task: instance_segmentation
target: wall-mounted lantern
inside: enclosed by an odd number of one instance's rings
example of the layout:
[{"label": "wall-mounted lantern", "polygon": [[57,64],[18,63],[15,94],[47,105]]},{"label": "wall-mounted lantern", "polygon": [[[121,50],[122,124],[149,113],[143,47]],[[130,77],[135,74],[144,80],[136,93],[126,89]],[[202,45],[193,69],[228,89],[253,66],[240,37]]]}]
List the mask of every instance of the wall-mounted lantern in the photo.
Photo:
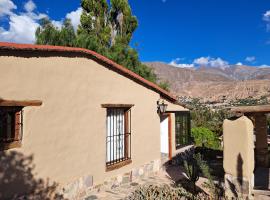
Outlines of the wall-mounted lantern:
[{"label": "wall-mounted lantern", "polygon": [[166,112],[168,104],[165,104],[163,99],[161,103],[160,99],[158,102],[157,100],[157,112],[160,114],[162,114]]}]

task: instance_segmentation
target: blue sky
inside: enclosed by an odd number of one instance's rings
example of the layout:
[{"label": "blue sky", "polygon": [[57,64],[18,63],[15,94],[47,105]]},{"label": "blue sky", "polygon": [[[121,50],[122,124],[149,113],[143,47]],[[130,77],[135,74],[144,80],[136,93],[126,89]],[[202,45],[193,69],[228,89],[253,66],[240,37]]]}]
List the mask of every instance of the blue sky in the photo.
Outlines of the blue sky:
[{"label": "blue sky", "polygon": [[[245,64],[255,66],[270,65],[270,1],[266,0],[139,0],[130,0],[130,2],[133,12],[138,18],[139,22],[139,26],[134,35],[132,42],[133,47],[137,42],[140,55],[141,61],[162,61],[180,67],[190,67],[203,64],[211,67],[223,65],[236,64]],[[68,15],[73,21],[76,27],[80,12],[79,8],[80,4],[80,0],[72,0],[68,1],[64,0],[35,0],[31,1],[25,0],[0,0],[0,40],[4,41],[25,42],[30,43],[34,41],[33,31],[38,25],[38,19],[44,15],[48,15],[53,20],[56,25],[60,26],[63,19]],[[30,30],[24,31],[23,26]]]}]

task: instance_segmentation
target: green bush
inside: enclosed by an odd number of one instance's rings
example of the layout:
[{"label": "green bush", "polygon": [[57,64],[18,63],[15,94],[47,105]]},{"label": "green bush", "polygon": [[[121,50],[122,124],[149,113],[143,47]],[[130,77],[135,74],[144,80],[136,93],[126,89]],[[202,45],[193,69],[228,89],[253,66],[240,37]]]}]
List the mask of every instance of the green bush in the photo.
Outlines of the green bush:
[{"label": "green bush", "polygon": [[203,127],[196,127],[191,129],[191,134],[194,140],[196,146],[200,147],[205,147],[213,149],[220,149],[220,142],[218,136],[213,132],[207,128]]}]

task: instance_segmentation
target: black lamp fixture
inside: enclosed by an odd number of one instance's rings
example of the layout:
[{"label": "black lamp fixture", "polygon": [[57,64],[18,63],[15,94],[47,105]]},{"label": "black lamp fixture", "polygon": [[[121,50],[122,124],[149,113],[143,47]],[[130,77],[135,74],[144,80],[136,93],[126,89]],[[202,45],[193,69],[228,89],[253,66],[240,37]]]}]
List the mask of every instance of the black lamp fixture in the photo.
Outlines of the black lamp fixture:
[{"label": "black lamp fixture", "polygon": [[165,104],[163,99],[161,103],[161,100],[160,100],[158,101],[157,102],[157,112],[160,114],[162,114],[166,112],[168,104]]}]

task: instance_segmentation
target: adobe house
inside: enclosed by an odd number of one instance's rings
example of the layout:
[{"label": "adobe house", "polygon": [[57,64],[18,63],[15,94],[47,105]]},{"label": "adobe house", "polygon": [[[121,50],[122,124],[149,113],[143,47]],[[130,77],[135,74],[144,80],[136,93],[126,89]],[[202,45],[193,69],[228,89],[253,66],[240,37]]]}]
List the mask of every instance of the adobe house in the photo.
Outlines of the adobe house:
[{"label": "adobe house", "polygon": [[[29,178],[40,180],[47,180],[58,185],[57,190],[64,194],[66,198],[75,198],[84,194],[90,188],[98,188],[104,183],[114,185],[121,184],[141,176],[156,172],[162,168],[161,156],[170,159],[181,150],[183,146],[190,144],[190,126],[189,111],[177,103],[176,97],[124,67],[92,51],[84,49],[52,46],[30,45],[7,43],[0,43],[0,146],[1,150],[0,169],[0,198],[8,198],[17,195],[26,194],[36,188],[31,188],[24,178],[25,173],[30,173]],[[25,156],[35,166],[24,173],[21,168]]]},{"label": "adobe house", "polygon": [[261,105],[259,106],[241,106],[232,108],[231,110],[237,117],[231,120],[225,120],[223,126],[224,148],[224,157],[223,164],[225,172],[225,184],[227,197],[242,197],[252,198],[252,196],[262,192],[261,190],[270,190],[269,179],[270,174],[269,171],[269,158],[268,141],[267,118],[266,114],[270,113],[270,105]]}]

